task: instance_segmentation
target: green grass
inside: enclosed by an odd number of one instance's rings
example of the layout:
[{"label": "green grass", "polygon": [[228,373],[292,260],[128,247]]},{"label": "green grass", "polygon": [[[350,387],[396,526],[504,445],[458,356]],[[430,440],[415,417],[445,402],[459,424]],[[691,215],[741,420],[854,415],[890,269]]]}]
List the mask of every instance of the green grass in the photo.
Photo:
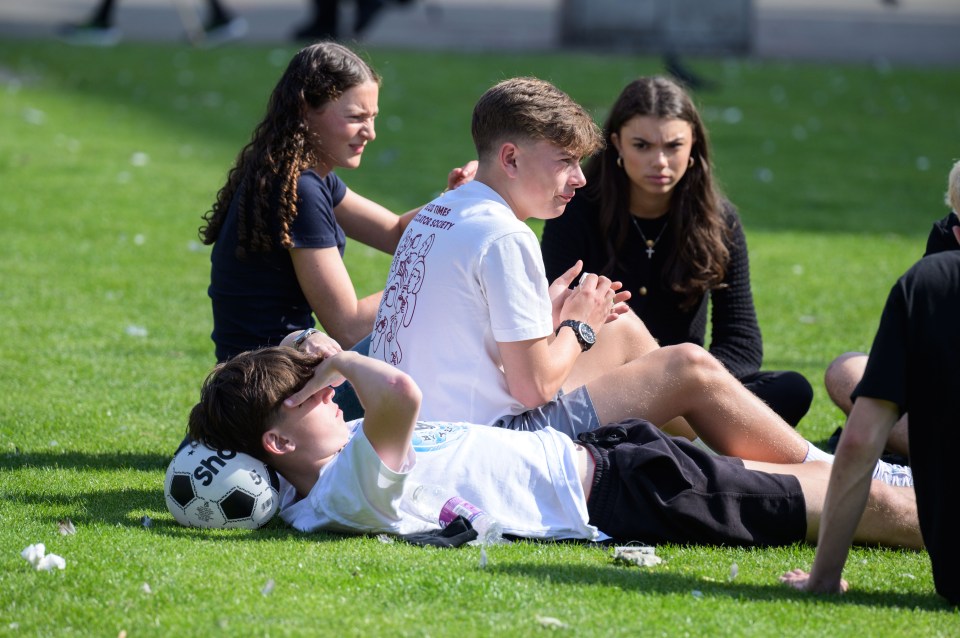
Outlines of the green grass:
[{"label": "green grass", "polygon": [[[479,550],[438,551],[357,538],[294,534],[275,521],[259,532],[203,532],[178,527],[166,511],[161,493],[164,470],[213,357],[207,285],[209,250],[198,245],[195,232],[293,49],[250,47],[205,51],[168,46],[125,45],[108,51],[70,48],[49,42],[0,42],[0,279],[0,630],[1,635],[287,635],[526,635],[552,631],[572,635],[958,635],[960,618],[934,595],[927,554],[856,547],[845,571],[855,590],[843,598],[804,596],[775,582],[782,570],[811,564],[812,546],[758,551],[660,546],[664,565],[644,570],[615,566],[602,548],[524,543],[490,549],[488,568],[479,570]],[[959,71],[706,60],[691,61],[723,88],[697,96],[710,128],[720,179],[744,217],[750,242],[756,300],[766,343],[766,367],[802,370],[818,389],[813,408],[800,430],[811,439],[824,440],[842,420],[820,387],[824,367],[840,351],[868,348],[889,286],[921,254],[930,223],[946,213],[942,200],[948,169],[960,154]],[[628,78],[659,71],[658,59],[577,55],[483,56],[370,50],[368,56],[384,77],[377,140],[360,170],[343,175],[352,188],[399,211],[423,202],[443,187],[445,172],[472,156],[468,122],[474,99],[495,80],[527,73],[554,81],[600,117]],[[351,243],[346,260],[361,294],[381,287],[390,258]],[[18,553],[36,541],[68,560],[64,572],[34,572]],[[56,521],[70,517],[77,535],[60,536]],[[556,618],[565,626],[552,630],[543,617]]]}]

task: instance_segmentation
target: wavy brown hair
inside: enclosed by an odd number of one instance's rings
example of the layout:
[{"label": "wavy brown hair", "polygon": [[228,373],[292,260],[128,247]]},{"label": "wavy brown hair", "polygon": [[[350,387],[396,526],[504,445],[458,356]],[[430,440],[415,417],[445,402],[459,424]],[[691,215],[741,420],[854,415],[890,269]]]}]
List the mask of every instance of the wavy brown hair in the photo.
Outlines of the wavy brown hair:
[{"label": "wavy brown hair", "polygon": [[271,94],[265,116],[255,129],[251,140],[241,151],[211,210],[203,216],[205,224],[198,230],[203,243],[208,245],[216,242],[231,204],[237,197],[238,231],[237,256],[242,258],[249,252],[267,252],[273,247],[272,224],[279,228],[279,242],[285,249],[293,246],[289,228],[297,214],[297,182],[301,172],[317,163],[317,150],[311,146],[306,121],[307,110],[319,108],[336,99],[349,89],[369,81],[380,82],[380,78],[365,61],[348,48],[333,42],[322,42],[303,48],[293,58]]},{"label": "wavy brown hair", "polygon": [[628,241],[631,223],[629,205],[630,183],[625,171],[617,166],[618,152],[609,139],[614,132],[622,137],[621,130],[626,122],[636,116],[683,120],[691,125],[693,134],[692,158],[694,162],[674,189],[670,202],[665,232],[671,236],[679,248],[667,258],[663,277],[667,287],[683,296],[682,308],[691,308],[708,290],[722,286],[729,257],[726,241],[730,231],[724,215],[726,202],[712,176],[708,136],[699,114],[689,95],[678,84],[667,78],[655,76],[638,78],[626,86],[612,107],[604,127],[604,134],[607,144],[604,151],[590,160],[584,170],[587,180],[583,195],[599,205],[598,223],[609,260],[603,271],[608,274],[617,266],[621,255],[634,248]]},{"label": "wavy brown hair", "polygon": [[191,410],[188,423],[189,436],[215,449],[226,449],[243,452],[266,462],[261,440],[262,434],[268,429],[285,399],[302,388],[312,376],[315,368],[322,360],[321,356],[302,353],[287,347],[267,347],[259,350],[244,352],[214,368],[203,383],[199,401]]}]

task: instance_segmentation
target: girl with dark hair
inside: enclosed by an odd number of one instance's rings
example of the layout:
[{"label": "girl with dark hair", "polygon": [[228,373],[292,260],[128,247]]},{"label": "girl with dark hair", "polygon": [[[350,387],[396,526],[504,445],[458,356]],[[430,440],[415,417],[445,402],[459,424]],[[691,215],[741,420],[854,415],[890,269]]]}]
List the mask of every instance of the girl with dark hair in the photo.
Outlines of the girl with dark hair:
[{"label": "girl with dark hair", "polygon": [[[381,293],[358,298],[342,258],[347,236],[391,255],[415,210],[400,216],[350,190],[333,171],[358,167],[367,144],[374,140],[380,78],[366,62],[348,48],[330,41],[308,46],[297,53],[272,92],[265,115],[238,158],[199,232],[204,244],[213,244],[210,295],[213,304],[213,334],[218,362],[244,351],[278,343],[292,330],[303,330],[308,352],[352,347],[371,333]],[[471,178],[473,167],[469,165],[450,171],[447,186],[451,189]],[[313,314],[336,344],[331,345],[324,335],[306,332],[314,326]]]},{"label": "girl with dark hair", "polygon": [[710,351],[728,370],[793,426],[807,413],[814,394],[808,381],[796,371],[758,371],[762,362],[762,341],[750,287],[747,247],[741,223],[734,206],[722,195],[712,175],[707,131],[689,95],[676,83],[664,77],[643,77],[626,86],[614,104],[605,125],[606,149],[589,160],[584,170],[588,184],[578,192],[562,216],[546,221],[541,244],[548,280],[553,280],[582,258],[585,271],[605,275],[633,294],[628,303],[662,346],[688,342],[705,344],[708,298],[712,307]]}]

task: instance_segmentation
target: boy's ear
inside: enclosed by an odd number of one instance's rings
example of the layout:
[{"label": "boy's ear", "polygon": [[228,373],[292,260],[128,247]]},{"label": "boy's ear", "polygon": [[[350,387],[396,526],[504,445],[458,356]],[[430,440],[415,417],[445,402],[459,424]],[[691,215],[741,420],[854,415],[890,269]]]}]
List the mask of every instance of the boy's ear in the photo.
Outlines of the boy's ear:
[{"label": "boy's ear", "polygon": [[295,443],[290,439],[284,436],[275,429],[271,428],[263,433],[261,440],[262,445],[265,451],[272,455],[282,455],[294,451],[296,447]]},{"label": "boy's ear", "polygon": [[514,143],[507,142],[502,144],[499,151],[498,158],[501,167],[510,177],[515,177],[517,169],[517,160],[518,148]]}]

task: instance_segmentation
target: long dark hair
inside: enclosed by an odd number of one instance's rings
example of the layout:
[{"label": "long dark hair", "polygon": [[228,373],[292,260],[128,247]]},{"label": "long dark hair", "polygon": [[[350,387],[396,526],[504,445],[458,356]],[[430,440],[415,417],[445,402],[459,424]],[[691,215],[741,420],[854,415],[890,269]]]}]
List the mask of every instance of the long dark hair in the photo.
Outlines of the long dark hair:
[{"label": "long dark hair", "polygon": [[297,183],[300,173],[317,162],[317,152],[308,141],[306,114],[308,108],[316,109],[338,98],[349,89],[369,81],[379,82],[380,78],[365,61],[348,48],[333,42],[323,42],[303,48],[293,58],[271,94],[265,116],[255,129],[251,140],[241,151],[211,210],[202,217],[206,223],[198,231],[204,244],[212,244],[217,240],[232,200],[238,196],[238,258],[249,252],[267,252],[273,247],[270,216],[275,214],[283,248],[291,248],[290,227],[296,216]]},{"label": "long dark hair", "polygon": [[624,170],[617,166],[618,151],[611,141],[611,134],[620,134],[625,123],[637,115],[682,120],[691,124],[693,135],[692,164],[676,186],[670,200],[665,231],[679,248],[668,256],[663,275],[666,286],[684,297],[682,308],[692,307],[707,290],[721,286],[730,254],[725,244],[730,229],[724,217],[725,200],[714,181],[711,168],[708,136],[699,114],[690,97],[679,85],[667,78],[655,76],[638,78],[625,87],[613,106],[604,126],[606,148],[589,160],[584,171],[588,181],[583,194],[599,203],[599,230],[604,239],[609,260],[604,271],[610,274],[625,252],[634,248],[628,241],[631,223],[629,205],[630,182]]}]

